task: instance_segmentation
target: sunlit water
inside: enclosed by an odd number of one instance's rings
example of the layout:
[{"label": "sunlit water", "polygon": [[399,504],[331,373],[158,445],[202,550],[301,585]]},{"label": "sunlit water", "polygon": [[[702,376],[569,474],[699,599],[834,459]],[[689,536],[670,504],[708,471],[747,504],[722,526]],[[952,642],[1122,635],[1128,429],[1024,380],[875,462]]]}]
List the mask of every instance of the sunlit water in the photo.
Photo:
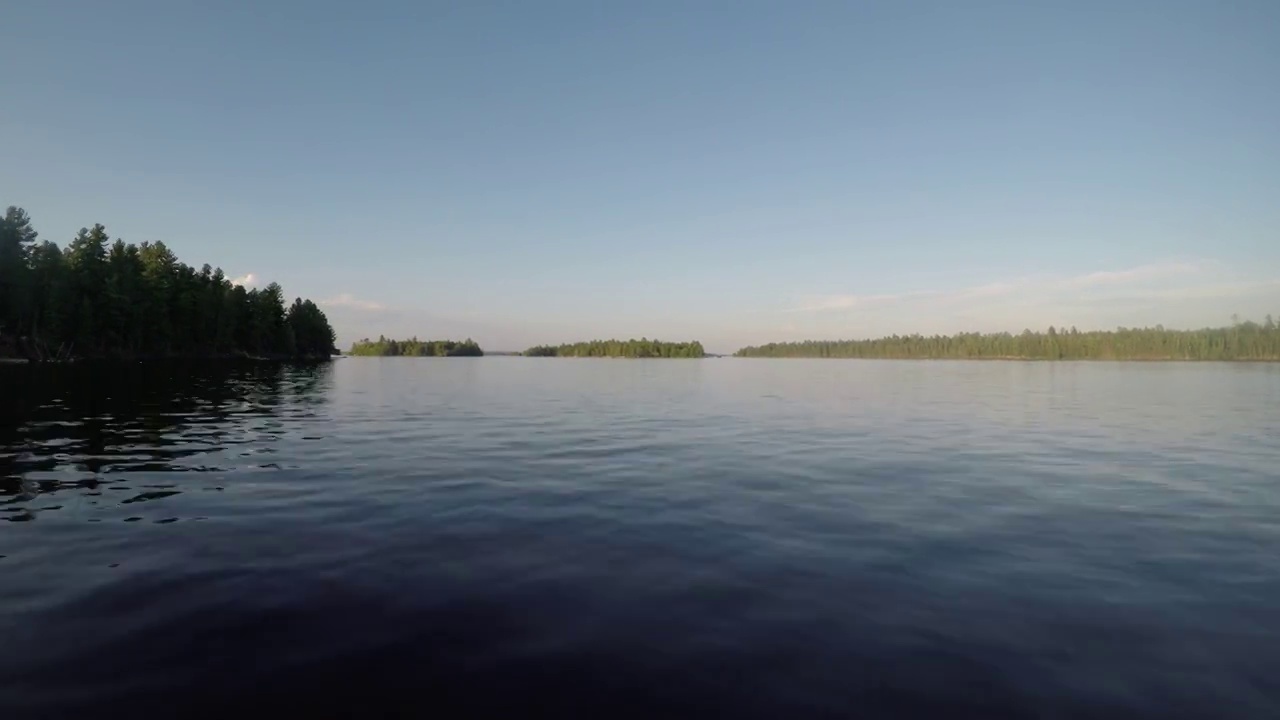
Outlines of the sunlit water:
[{"label": "sunlit water", "polygon": [[345,359],[321,368],[0,368],[0,668],[0,718],[216,715],[274,709],[288,717],[331,715],[680,717],[1277,718],[1280,708],[1280,366],[1259,364],[1086,364],[754,360],[656,361],[487,358],[479,359]]}]

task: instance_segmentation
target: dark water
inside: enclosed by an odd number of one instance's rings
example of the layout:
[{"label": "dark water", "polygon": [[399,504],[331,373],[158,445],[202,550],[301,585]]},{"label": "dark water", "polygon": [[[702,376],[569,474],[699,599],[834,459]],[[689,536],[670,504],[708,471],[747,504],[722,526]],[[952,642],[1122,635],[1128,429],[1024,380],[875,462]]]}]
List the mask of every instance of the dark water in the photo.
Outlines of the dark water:
[{"label": "dark water", "polygon": [[342,360],[329,367],[0,369],[0,717],[179,717],[271,712],[290,716],[508,716],[1012,718],[1277,718],[1280,703],[1280,365],[909,363],[738,360],[628,361],[486,358],[437,360]]}]

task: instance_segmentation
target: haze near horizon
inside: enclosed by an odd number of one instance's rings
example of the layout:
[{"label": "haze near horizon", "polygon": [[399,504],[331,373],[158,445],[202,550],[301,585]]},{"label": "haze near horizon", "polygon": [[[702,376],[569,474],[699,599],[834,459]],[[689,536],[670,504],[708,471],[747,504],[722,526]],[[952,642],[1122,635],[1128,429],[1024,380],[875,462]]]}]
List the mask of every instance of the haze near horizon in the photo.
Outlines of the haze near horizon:
[{"label": "haze near horizon", "polygon": [[698,339],[713,353],[771,341],[1074,326],[1084,329],[1148,325],[1196,327],[1280,313],[1280,19],[1276,2],[881,3],[661,2],[607,6],[591,3],[229,2],[207,7],[163,2],[19,2],[6,6],[0,129],[7,141],[0,169],[0,203],[25,207],[43,238],[63,244],[96,221],[130,242],[162,240],[187,262],[210,262],[246,284],[281,283],[291,295],[318,299],[346,345],[360,337],[472,338],[495,351],[596,338]]}]

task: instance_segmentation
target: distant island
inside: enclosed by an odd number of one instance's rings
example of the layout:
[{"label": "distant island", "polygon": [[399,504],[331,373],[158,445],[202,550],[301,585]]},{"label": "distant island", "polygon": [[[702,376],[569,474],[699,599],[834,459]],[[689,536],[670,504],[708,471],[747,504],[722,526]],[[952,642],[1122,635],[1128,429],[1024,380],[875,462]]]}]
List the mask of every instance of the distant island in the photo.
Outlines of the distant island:
[{"label": "distant island", "polygon": [[119,239],[112,241],[101,223],[81,230],[64,249],[51,241],[36,242],[38,236],[26,211],[10,206],[0,222],[0,359],[15,361],[61,361],[103,358],[134,359],[167,358],[239,358],[285,360],[328,360],[334,351],[334,333],[324,313],[310,300],[297,299],[289,306],[278,283],[251,290],[226,278],[222,270],[203,265],[199,270],[180,262],[162,242],[129,244]]},{"label": "distant island", "polygon": [[1112,331],[1059,330],[1053,327],[1041,332],[940,335],[927,336],[917,335],[883,337],[879,339],[774,343],[740,349],[735,356],[749,358],[947,359],[1087,360],[1280,361],[1280,331],[1269,314],[1264,323],[1236,322],[1228,327],[1193,330],[1173,330],[1158,326],[1154,328],[1122,328]]},{"label": "distant island", "polygon": [[406,357],[479,357],[485,354],[478,344],[470,339],[462,341],[442,340],[419,341],[416,337],[406,340],[394,340],[381,337],[375,341],[365,339],[355,342],[347,354],[353,356]]},{"label": "distant island", "polygon": [[643,339],[637,340],[598,340],[553,346],[547,345],[529,348],[523,354],[529,357],[608,357],[631,358],[702,358],[706,355],[700,342],[667,342]]}]

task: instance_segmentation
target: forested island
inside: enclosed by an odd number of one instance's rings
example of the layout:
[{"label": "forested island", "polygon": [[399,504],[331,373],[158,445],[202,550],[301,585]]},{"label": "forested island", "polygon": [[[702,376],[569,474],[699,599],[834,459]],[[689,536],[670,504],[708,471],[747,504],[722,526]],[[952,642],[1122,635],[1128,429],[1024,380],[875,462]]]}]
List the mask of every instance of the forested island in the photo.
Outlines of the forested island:
[{"label": "forested island", "polygon": [[1235,322],[1232,326],[1194,330],[1173,330],[1158,326],[1154,328],[1122,328],[1112,331],[1059,330],[1051,326],[1046,332],[998,333],[970,333],[947,336],[897,335],[880,339],[775,343],[743,348],[735,354],[739,357],[793,358],[934,359],[1105,360],[1280,361],[1280,331],[1271,315],[1262,322]]},{"label": "forested island", "polygon": [[348,354],[354,356],[405,357],[479,357],[485,354],[478,344],[469,338],[463,341],[441,340],[420,341],[415,337],[408,340],[394,340],[381,337],[374,342],[366,338],[354,343]]},{"label": "forested island", "polygon": [[324,313],[310,300],[297,299],[287,307],[281,286],[273,283],[262,289],[248,289],[227,279],[221,270],[205,265],[198,270],[179,261],[162,242],[130,244],[118,239],[113,242],[101,223],[81,230],[64,249],[49,240],[40,243],[26,211],[10,206],[0,224],[0,356],[38,361],[101,358],[173,358],[328,359],[334,351],[334,333]]},{"label": "forested island", "polygon": [[530,357],[610,357],[633,358],[701,358],[706,355],[700,342],[667,342],[643,339],[637,340],[599,340],[550,346],[536,346],[528,349],[523,354]]}]

